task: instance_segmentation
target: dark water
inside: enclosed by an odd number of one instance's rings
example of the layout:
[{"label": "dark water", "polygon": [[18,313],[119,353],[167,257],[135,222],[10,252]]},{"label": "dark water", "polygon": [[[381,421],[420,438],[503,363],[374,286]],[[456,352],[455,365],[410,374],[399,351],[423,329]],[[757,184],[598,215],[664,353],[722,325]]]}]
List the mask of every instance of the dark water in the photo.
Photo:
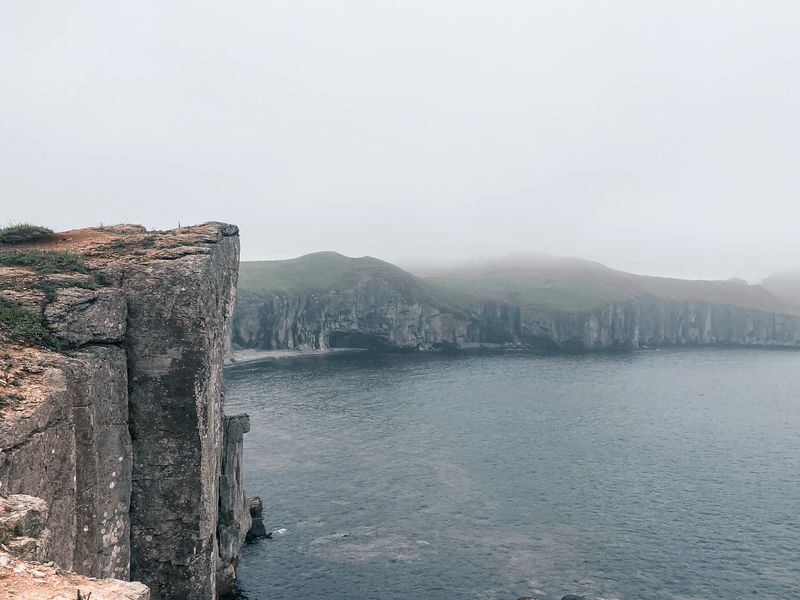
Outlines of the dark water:
[{"label": "dark water", "polygon": [[268,529],[287,528],[287,533],[246,548],[240,571],[243,589],[250,600],[514,599],[525,594],[551,600],[569,592],[618,599],[673,599],[800,598],[800,353],[750,350],[699,350],[691,351],[649,351],[628,355],[582,356],[493,355],[485,356],[389,355],[347,355],[276,361],[227,372],[227,413],[249,412],[253,426],[246,438],[246,477],[250,493],[264,496]]}]

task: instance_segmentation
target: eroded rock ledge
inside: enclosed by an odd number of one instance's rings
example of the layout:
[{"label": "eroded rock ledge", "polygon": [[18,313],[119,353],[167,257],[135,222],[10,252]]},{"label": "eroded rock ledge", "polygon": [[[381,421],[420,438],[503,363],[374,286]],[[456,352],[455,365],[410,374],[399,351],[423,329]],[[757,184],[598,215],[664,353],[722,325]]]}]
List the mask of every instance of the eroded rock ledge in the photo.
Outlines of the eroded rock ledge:
[{"label": "eroded rock ledge", "polygon": [[[246,519],[237,526],[246,533],[250,519],[241,480],[241,432],[237,443],[224,441],[222,397],[222,370],[226,323],[232,311],[238,268],[238,228],[217,222],[165,232],[148,232],[137,225],[57,233],[35,243],[13,245],[15,251],[64,251],[79,258],[95,279],[78,283],[78,275],[17,266],[0,266],[0,298],[42,316],[63,352],[26,344],[0,325],[0,394],[13,400],[0,404],[0,494],[24,494],[40,499],[47,511],[44,526],[54,543],[47,543],[28,559],[52,561],[56,568],[90,577],[140,580],[149,587],[153,600],[215,598],[232,584],[240,543],[230,519]],[[219,525],[220,476],[225,482],[226,525]],[[236,481],[236,493],[231,493],[230,478]]]}]

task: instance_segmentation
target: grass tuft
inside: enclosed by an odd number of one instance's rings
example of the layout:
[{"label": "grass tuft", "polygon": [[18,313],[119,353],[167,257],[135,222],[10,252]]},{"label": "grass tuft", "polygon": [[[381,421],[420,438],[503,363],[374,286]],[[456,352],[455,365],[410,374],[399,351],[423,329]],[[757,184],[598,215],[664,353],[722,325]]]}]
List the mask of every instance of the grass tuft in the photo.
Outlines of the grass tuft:
[{"label": "grass tuft", "polygon": [[27,267],[39,273],[63,273],[67,272],[80,273],[88,273],[91,269],[80,256],[69,252],[50,250],[10,250],[8,251],[0,251],[0,265]]},{"label": "grass tuft", "polygon": [[53,231],[47,228],[27,223],[20,223],[0,228],[0,244],[11,244],[37,240],[52,235]]},{"label": "grass tuft", "polygon": [[4,325],[10,329],[12,335],[31,343],[46,346],[52,349],[59,349],[58,342],[47,328],[46,323],[41,316],[23,308],[4,298],[0,298],[0,324]]}]

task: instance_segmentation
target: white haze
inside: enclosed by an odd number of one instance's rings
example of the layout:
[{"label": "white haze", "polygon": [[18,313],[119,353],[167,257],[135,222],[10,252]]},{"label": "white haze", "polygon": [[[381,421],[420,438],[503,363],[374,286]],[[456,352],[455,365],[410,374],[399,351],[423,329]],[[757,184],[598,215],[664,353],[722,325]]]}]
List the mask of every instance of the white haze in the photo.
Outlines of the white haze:
[{"label": "white haze", "polygon": [[760,278],[773,271],[800,267],[800,4],[794,1],[570,0],[358,0],[65,2],[0,0],[0,222],[31,221],[62,229],[116,222],[137,222],[159,229],[212,219],[240,224],[244,259],[281,258],[326,249],[408,263],[533,252],[585,257],[633,272],[699,278]]}]

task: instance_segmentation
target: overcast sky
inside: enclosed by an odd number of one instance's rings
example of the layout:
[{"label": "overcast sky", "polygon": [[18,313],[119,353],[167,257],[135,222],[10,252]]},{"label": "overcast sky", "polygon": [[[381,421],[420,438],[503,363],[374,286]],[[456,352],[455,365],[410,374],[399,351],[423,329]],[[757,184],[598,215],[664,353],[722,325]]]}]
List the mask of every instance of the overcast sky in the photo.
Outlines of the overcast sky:
[{"label": "overcast sky", "polygon": [[0,222],[31,221],[60,229],[127,221],[161,229],[213,219],[240,225],[244,259],[284,258],[326,249],[405,262],[537,252],[586,257],[633,272],[700,278],[762,277],[775,270],[800,267],[800,8],[798,1],[616,0],[356,0],[75,2],[0,0]]}]

